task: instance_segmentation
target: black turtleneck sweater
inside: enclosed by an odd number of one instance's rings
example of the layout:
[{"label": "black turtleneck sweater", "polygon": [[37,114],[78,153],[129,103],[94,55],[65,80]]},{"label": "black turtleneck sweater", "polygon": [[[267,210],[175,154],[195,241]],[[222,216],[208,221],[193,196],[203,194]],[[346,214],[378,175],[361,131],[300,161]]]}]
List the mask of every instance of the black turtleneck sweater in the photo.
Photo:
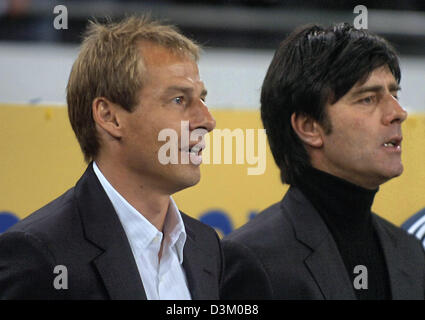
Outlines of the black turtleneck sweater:
[{"label": "black turtleneck sweater", "polygon": [[295,186],[300,189],[318,211],[329,229],[336,243],[345,265],[350,279],[354,284],[354,279],[360,275],[354,273],[355,266],[360,265],[366,266],[368,274],[368,289],[357,289],[353,288],[358,299],[363,300],[391,299],[391,294],[388,273],[380,242],[373,226],[371,208],[377,190],[368,190],[322,171],[309,167],[305,171]]}]

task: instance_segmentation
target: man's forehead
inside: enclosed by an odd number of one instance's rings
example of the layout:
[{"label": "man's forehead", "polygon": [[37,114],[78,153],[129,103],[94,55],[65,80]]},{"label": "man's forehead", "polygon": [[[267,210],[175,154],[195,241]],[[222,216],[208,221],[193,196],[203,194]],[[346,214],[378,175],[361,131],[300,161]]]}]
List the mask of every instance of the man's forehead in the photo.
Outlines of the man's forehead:
[{"label": "man's forehead", "polygon": [[161,66],[172,63],[178,61],[192,61],[196,66],[196,60],[187,52],[181,49],[165,47],[165,46],[148,41],[142,41],[139,45],[141,56],[145,64],[148,64],[152,66]]},{"label": "man's forehead", "polygon": [[191,95],[198,91],[200,91],[201,96],[206,96],[208,92],[204,85],[202,81],[198,83],[197,82],[196,86],[176,85],[172,85],[168,86],[165,90],[165,94],[169,94],[178,93],[182,92],[186,94]]},{"label": "man's forehead", "polygon": [[146,50],[142,57],[143,64],[146,70],[152,70],[152,75],[159,71],[168,72],[170,76],[186,76],[190,74],[193,77],[197,77],[199,80],[199,72],[197,64],[193,59],[186,55],[178,55],[173,53],[172,51],[165,48],[158,50]]},{"label": "man's forehead", "polygon": [[343,100],[349,100],[357,98],[361,95],[366,93],[373,92],[377,92],[389,90],[390,91],[397,91],[401,89],[395,77],[388,66],[384,65],[375,69],[371,72],[363,77],[359,80],[344,94],[337,99],[334,99],[333,92],[328,98],[328,103],[332,105],[338,101]]},{"label": "man's forehead", "polygon": [[163,88],[166,87],[178,86],[185,87],[197,87],[204,88],[205,86],[199,75],[199,70],[197,64],[192,58],[175,55],[169,51],[163,51],[164,55],[155,55],[155,51],[150,51],[143,60],[144,77],[146,84],[149,83],[159,85]]},{"label": "man's forehead", "polygon": [[376,85],[390,86],[396,84],[397,86],[397,82],[394,76],[391,71],[387,65],[386,65],[375,69],[363,78],[358,81],[352,88],[350,91],[360,88],[365,86]]}]

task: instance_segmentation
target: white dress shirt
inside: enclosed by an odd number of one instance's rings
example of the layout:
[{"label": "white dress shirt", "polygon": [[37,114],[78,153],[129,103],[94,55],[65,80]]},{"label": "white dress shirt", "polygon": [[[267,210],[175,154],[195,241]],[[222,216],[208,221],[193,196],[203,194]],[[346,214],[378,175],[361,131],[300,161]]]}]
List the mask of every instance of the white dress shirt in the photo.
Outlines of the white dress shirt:
[{"label": "white dress shirt", "polygon": [[[182,265],[183,261],[183,250],[186,239],[186,234],[184,225],[179,210],[170,195],[170,201],[163,228],[164,233],[160,231],[152,224],[114,189],[101,172],[94,161],[93,166],[94,171],[110,200],[121,222],[126,234],[136,262],[146,295],[148,300],[190,300],[191,296],[187,284],[187,279]],[[159,261],[158,254],[163,240],[162,258]]]}]

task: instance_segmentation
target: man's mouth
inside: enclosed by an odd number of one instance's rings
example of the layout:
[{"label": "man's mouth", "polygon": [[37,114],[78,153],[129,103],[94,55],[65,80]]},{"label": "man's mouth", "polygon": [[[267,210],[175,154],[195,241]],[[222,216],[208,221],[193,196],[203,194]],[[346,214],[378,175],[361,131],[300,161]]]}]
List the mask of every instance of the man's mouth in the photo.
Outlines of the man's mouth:
[{"label": "man's mouth", "polygon": [[394,149],[400,151],[401,151],[401,145],[402,137],[395,137],[390,139],[382,145],[385,146],[383,147],[390,149]]},{"label": "man's mouth", "polygon": [[202,145],[196,145],[194,146],[190,148],[189,148],[188,152],[193,154],[195,155],[199,155],[203,152],[201,151],[206,147]]},{"label": "man's mouth", "polygon": [[203,149],[205,149],[205,144],[203,143],[194,143],[194,144],[180,148],[180,151],[183,152],[187,152],[197,154],[201,152],[202,152]]},{"label": "man's mouth", "polygon": [[188,153],[189,157],[187,160],[189,162],[182,162],[184,163],[188,163],[196,165],[200,165],[202,162],[202,150],[206,148],[204,144],[192,144],[194,145],[190,146],[180,149],[181,153],[182,152]]}]

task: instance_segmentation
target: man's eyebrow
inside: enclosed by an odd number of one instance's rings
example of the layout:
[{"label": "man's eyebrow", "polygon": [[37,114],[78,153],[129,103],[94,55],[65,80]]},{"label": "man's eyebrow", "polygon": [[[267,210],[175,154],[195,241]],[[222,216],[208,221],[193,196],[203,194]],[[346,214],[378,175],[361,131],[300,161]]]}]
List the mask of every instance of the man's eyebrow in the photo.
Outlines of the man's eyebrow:
[{"label": "man's eyebrow", "polygon": [[[374,85],[372,86],[364,86],[354,90],[351,95],[352,97],[356,97],[363,94],[363,93],[370,92],[375,92],[384,91],[384,87],[381,85]],[[389,91],[397,91],[401,90],[401,87],[397,84],[394,83],[389,85]]]},{"label": "man's eyebrow", "polygon": [[401,86],[400,86],[397,84],[392,84],[389,86],[389,90],[392,91],[400,91],[402,90]]},{"label": "man's eyebrow", "polygon": [[[179,86],[171,86],[166,89],[164,94],[166,95],[171,94],[175,92],[182,92],[189,95],[195,90],[191,87]],[[205,97],[208,93],[206,89],[203,89],[200,96]]]},{"label": "man's eyebrow", "polygon": [[170,87],[169,87],[165,90],[165,94],[171,94],[175,92],[180,92],[189,93],[193,92],[193,88],[189,87],[179,86],[172,86]]}]

